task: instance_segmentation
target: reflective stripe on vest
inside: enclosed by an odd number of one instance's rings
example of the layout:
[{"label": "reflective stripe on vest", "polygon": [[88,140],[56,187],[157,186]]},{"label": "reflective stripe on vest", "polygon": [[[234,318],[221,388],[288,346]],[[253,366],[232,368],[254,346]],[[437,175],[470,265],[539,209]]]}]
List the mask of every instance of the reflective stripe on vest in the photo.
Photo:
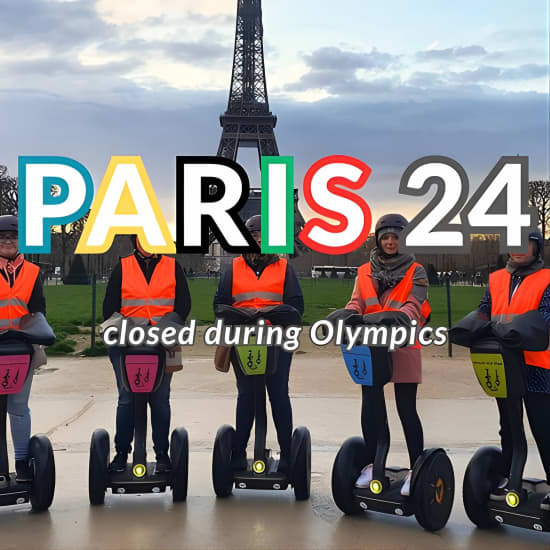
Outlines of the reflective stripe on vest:
[{"label": "reflective stripe on vest", "polygon": [[147,319],[153,324],[157,323],[164,314],[174,311],[174,303],[176,286],[175,271],[175,259],[163,255],[155,267],[151,279],[148,283],[134,254],[121,259],[122,274],[121,295],[121,314],[126,317],[131,317]]},{"label": "reflective stripe on vest", "polygon": [[[374,286],[372,280],[372,270],[370,262],[368,262],[359,267],[357,277],[360,293],[364,306],[364,314],[386,311],[399,310],[408,299],[413,287],[413,280],[416,269],[420,264],[415,262],[410,266],[402,280],[397,284],[391,292],[383,307],[381,306]],[[421,312],[419,325],[423,327],[431,313],[431,308],[427,299],[421,305]],[[411,347],[415,349],[420,349],[421,345],[417,342]]]},{"label": "reflective stripe on vest", "polygon": [[[545,290],[550,284],[550,269],[545,268],[525,277],[514,292],[511,301],[509,299],[511,275],[505,268],[494,272],[489,276],[489,288],[491,299],[491,320],[503,323],[507,323],[517,316],[533,310],[537,310]],[[525,364],[550,369],[550,350],[538,352],[523,350]]]},{"label": "reflective stripe on vest", "polygon": [[14,281],[13,288],[0,274],[0,330],[11,329],[18,329],[23,316],[29,313],[28,304],[38,276],[40,271],[38,266],[25,260]]},{"label": "reflective stripe on vest", "polygon": [[248,308],[259,309],[268,306],[275,305],[279,305],[283,303],[284,286],[286,274],[287,260],[282,258],[275,262],[266,266],[259,278],[242,256],[233,259],[232,268],[232,292],[233,306],[239,308]]}]

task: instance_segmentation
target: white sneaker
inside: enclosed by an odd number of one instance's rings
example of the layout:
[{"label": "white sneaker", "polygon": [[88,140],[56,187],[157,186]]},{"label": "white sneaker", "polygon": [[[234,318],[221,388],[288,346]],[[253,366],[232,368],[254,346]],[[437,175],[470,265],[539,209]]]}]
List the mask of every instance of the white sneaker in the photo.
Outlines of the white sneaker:
[{"label": "white sneaker", "polygon": [[412,474],[412,470],[409,470],[409,471],[401,489],[400,494],[403,496],[409,496],[410,494],[410,490]]},{"label": "white sneaker", "polygon": [[356,482],[355,485],[358,488],[368,488],[373,478],[373,464],[369,464],[362,469],[361,473]]}]

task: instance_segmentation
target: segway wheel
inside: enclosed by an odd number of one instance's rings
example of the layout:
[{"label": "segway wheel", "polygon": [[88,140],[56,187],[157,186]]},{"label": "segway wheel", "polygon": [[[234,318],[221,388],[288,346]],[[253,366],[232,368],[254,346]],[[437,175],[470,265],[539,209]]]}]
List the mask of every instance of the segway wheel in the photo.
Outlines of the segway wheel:
[{"label": "segway wheel", "polygon": [[44,435],[34,435],[29,442],[29,452],[33,474],[33,479],[31,487],[30,502],[34,511],[43,511],[48,509],[52,503],[55,489],[55,467],[53,451],[50,440]]},{"label": "segway wheel", "polygon": [[428,531],[438,531],[446,525],[452,509],[454,498],[454,474],[452,464],[444,449],[437,449],[429,455],[427,459],[422,463],[411,488],[416,518],[419,524]]},{"label": "segway wheel", "polygon": [[233,428],[227,424],[218,429],[214,444],[212,466],[212,475],[214,490],[218,497],[227,497],[232,493],[233,483],[233,473],[231,464],[232,452],[232,443],[235,432]]},{"label": "segway wheel", "polygon": [[107,431],[103,429],[96,429],[92,435],[90,447],[89,464],[89,477],[88,481],[89,499],[91,505],[103,505],[109,477],[108,467],[109,463],[110,445],[109,435]]},{"label": "segway wheel", "polygon": [[306,500],[310,498],[311,475],[311,438],[309,430],[305,427],[301,426],[294,430],[291,443],[291,453],[290,478],[293,485],[296,500]]},{"label": "segway wheel", "polygon": [[463,500],[466,513],[469,519],[480,528],[484,529],[493,528],[499,525],[497,521],[489,515],[489,496],[491,492],[497,485],[502,476],[502,454],[501,450],[495,447],[483,447],[478,449],[470,461],[466,469],[463,485]]},{"label": "segway wheel", "polygon": [[367,463],[367,449],[363,438],[359,437],[354,437],[346,440],[341,447],[336,456],[332,471],[332,494],[335,502],[339,509],[346,514],[351,515],[360,513],[361,509],[355,501],[353,495],[353,491],[355,483],[361,472],[361,470]]},{"label": "segway wheel", "polygon": [[171,435],[170,450],[170,454],[173,470],[172,490],[173,496],[173,502],[182,502],[186,500],[188,489],[188,474],[189,454],[188,433],[182,426],[173,430]]}]

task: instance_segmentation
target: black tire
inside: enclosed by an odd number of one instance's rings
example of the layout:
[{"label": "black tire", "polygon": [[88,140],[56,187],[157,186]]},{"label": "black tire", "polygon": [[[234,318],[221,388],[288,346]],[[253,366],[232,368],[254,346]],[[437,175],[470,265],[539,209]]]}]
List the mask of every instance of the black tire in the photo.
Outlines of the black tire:
[{"label": "black tire", "polygon": [[188,433],[185,428],[180,427],[173,430],[171,435],[170,450],[170,454],[173,470],[172,486],[173,502],[182,502],[186,500],[188,489],[188,475],[189,453]]},{"label": "black tire", "polygon": [[463,485],[463,500],[466,513],[469,519],[480,528],[485,529],[497,527],[499,523],[489,515],[489,510],[488,506],[490,493],[497,486],[498,482],[503,475],[502,468],[502,454],[501,450],[495,447],[483,447],[478,449],[468,464],[465,474]]},{"label": "black tire", "polygon": [[214,491],[218,497],[227,497],[232,493],[233,483],[233,472],[231,464],[232,452],[232,444],[235,431],[230,425],[224,425],[218,429],[214,443],[212,463],[212,475]]},{"label": "black tire", "polygon": [[30,501],[32,506],[33,511],[43,511],[48,509],[53,501],[56,477],[55,472],[55,465],[53,451],[50,441],[46,435],[35,435],[30,439],[29,446],[29,454],[33,476],[31,487]]},{"label": "black tire", "polygon": [[360,513],[362,510],[355,501],[353,495],[353,491],[355,483],[361,472],[361,470],[367,463],[366,445],[363,438],[359,437],[354,437],[346,440],[341,447],[336,456],[332,471],[332,494],[335,502],[339,509],[346,514],[351,515]]},{"label": "black tire", "polygon": [[306,500],[310,498],[311,475],[311,438],[309,430],[305,427],[301,426],[294,430],[291,443],[290,479],[293,485],[296,500]]},{"label": "black tire", "polygon": [[110,443],[108,432],[104,429],[96,429],[92,435],[90,447],[89,464],[89,477],[88,481],[89,499],[91,505],[99,506],[104,504],[105,493],[109,482],[109,473],[108,469],[109,465]]},{"label": "black tire", "polygon": [[416,519],[423,528],[429,531],[437,531],[443,528],[448,521],[453,505],[455,488],[453,467],[449,457],[443,449],[434,450],[421,465],[413,480],[412,495]]}]

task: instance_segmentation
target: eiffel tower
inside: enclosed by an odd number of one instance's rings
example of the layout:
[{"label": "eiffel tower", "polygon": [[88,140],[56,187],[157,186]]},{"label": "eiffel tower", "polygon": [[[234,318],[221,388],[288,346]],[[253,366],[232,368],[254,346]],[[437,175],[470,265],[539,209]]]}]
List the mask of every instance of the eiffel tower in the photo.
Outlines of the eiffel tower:
[{"label": "eiffel tower", "polygon": [[223,129],[217,155],[236,161],[239,146],[250,147],[257,147],[259,160],[264,155],[278,156],[279,152],[274,133],[277,117],[272,114],[269,107],[265,73],[261,0],[238,0],[235,42],[231,84],[227,110],[220,117],[220,124]]},{"label": "eiffel tower", "polygon": [[[263,32],[261,0],[238,0],[235,41],[231,85],[227,109],[220,117],[220,124],[223,128],[217,155],[236,161],[239,147],[256,147],[258,152],[258,162],[262,156],[280,156],[274,132],[278,118],[270,112],[266,82],[263,43]],[[261,190],[251,188],[248,201],[239,214],[243,220],[261,211]],[[294,193],[295,215],[295,234],[298,234],[305,223],[297,206],[298,198],[297,189]]]}]

